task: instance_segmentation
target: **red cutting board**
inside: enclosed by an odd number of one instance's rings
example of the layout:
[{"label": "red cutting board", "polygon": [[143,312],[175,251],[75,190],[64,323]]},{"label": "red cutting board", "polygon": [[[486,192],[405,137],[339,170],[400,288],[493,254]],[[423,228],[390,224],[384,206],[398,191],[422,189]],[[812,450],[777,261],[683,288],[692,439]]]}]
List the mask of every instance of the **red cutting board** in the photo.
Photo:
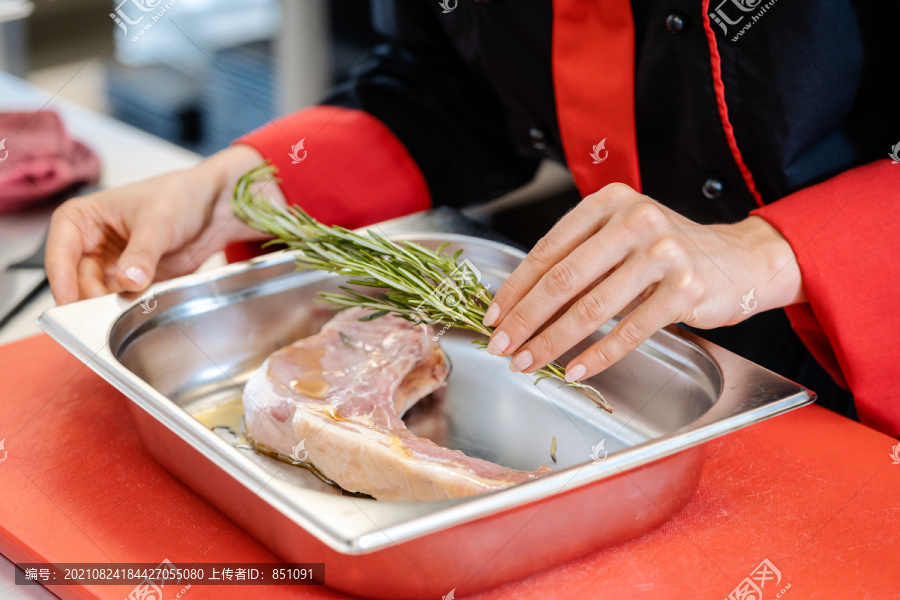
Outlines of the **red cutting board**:
[{"label": "red cutting board", "polygon": [[[780,598],[900,598],[900,466],[889,457],[896,440],[812,405],[710,443],[699,491],[688,506],[660,528],[634,540],[473,597],[481,599],[680,598],[722,600],[766,558],[781,572],[781,582],[767,581],[762,600],[768,600],[789,586]],[[45,335],[0,348],[0,435],[8,453],[0,465],[0,551],[14,562],[175,562],[276,562],[277,558],[211,505],[170,475],[145,453],[133,429],[125,398]],[[251,586],[193,586],[182,596],[188,600],[244,598],[345,598],[325,587]],[[62,598],[123,599],[133,586],[57,586],[51,590]]]}]

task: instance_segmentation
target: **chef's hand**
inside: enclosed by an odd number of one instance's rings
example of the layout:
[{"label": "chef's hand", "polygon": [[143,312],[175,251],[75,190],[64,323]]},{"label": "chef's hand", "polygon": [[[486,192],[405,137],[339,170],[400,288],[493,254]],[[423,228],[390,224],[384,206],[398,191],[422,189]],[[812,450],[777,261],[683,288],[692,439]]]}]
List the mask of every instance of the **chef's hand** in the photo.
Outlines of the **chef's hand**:
[{"label": "chef's hand", "polygon": [[[732,225],[699,225],[623,184],[612,184],[584,199],[543,237],[498,291],[485,317],[485,325],[496,326],[488,348],[495,355],[514,356],[509,368],[531,373],[562,355],[616,315],[633,309],[604,337],[566,364],[566,380],[577,381],[606,369],[660,329],[677,321],[703,329],[734,324],[749,317],[740,302],[754,288],[757,312],[806,301],[799,270],[792,249],[781,234],[761,218],[753,216]],[[743,305],[754,309],[752,300]]]},{"label": "chef's hand", "polygon": [[[141,292],[153,282],[191,272],[210,256],[234,241],[263,239],[263,235],[233,216],[229,201],[236,179],[265,160],[249,146],[236,145],[220,152],[192,168],[152,178],[145,181],[69,200],[53,213],[46,251],[45,264],[52,292],[59,304],[121,291]],[[280,190],[272,183],[264,189],[267,196],[281,200]]]}]

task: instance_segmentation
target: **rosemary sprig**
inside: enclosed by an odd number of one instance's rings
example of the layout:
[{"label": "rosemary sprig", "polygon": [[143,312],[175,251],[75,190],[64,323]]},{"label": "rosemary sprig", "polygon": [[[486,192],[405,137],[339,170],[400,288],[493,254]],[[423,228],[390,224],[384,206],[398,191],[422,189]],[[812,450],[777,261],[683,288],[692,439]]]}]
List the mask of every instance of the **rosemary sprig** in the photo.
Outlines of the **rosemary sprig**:
[{"label": "rosemary sprig", "polygon": [[[341,293],[320,292],[320,296],[327,302],[340,307],[362,307],[375,311],[368,318],[376,318],[391,313],[416,323],[459,327],[483,334],[474,343],[486,349],[493,328],[481,324],[492,296],[480,281],[480,274],[475,266],[467,260],[459,261],[462,250],[452,254],[444,251],[447,244],[433,250],[412,242],[395,242],[370,230],[365,233],[358,233],[339,226],[325,226],[296,206],[278,207],[262,194],[252,192],[255,184],[275,180],[276,168],[267,164],[253,169],[240,178],[235,187],[232,203],[234,213],[251,227],[276,237],[265,244],[284,244],[295,252],[298,268],[320,270],[348,277],[347,284],[377,290],[372,296],[345,285],[340,287]],[[563,366],[554,362],[535,372],[535,383],[548,378],[556,379],[576,389],[606,411],[612,412],[612,408],[599,391],[581,382],[565,382]]]}]

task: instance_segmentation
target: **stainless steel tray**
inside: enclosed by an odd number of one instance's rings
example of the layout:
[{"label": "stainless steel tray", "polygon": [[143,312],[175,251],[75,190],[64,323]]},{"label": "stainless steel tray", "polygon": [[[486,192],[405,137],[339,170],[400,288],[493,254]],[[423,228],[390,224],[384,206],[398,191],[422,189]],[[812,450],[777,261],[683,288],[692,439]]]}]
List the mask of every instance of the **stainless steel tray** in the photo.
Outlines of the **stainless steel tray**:
[{"label": "stainless steel tray", "polygon": [[[412,503],[382,502],[342,494],[306,471],[235,446],[191,416],[240,396],[243,383],[270,352],[314,331],[327,317],[327,309],[313,302],[316,292],[335,287],[340,279],[323,273],[296,271],[288,254],[280,253],[152,286],[153,299],[111,295],[51,309],[38,320],[43,329],[128,397],[135,424],[147,450],[165,467],[288,562],[325,562],[325,584],[354,594],[383,598],[441,597],[454,588],[457,595],[492,587],[638,535],[664,522],[687,503],[697,486],[705,454],[703,442],[813,401],[810,391],[676,327],[669,327],[592,381],[617,409],[610,416],[577,393],[548,380],[534,386],[529,378],[508,371],[506,361],[474,347],[468,334],[450,329],[441,339],[455,366],[444,399],[449,446],[510,467],[532,469],[551,463],[557,472],[540,479],[491,494],[453,501]],[[449,241],[475,264],[494,291],[524,255],[503,243],[459,234],[474,231],[470,224],[453,213],[438,211],[378,225],[380,232],[432,246]],[[556,464],[550,460],[551,438],[557,439]],[[586,343],[609,331],[610,323]]]}]

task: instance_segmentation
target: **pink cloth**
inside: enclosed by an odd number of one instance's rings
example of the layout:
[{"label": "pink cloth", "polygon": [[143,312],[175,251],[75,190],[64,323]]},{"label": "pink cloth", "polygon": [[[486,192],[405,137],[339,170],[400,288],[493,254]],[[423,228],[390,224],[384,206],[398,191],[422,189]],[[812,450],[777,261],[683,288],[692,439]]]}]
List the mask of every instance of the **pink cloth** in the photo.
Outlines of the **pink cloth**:
[{"label": "pink cloth", "polygon": [[66,189],[78,184],[95,184],[99,177],[100,167],[98,157],[85,145],[69,137],[58,115],[51,111],[15,112],[0,113],[0,212],[7,212],[47,200]]}]

